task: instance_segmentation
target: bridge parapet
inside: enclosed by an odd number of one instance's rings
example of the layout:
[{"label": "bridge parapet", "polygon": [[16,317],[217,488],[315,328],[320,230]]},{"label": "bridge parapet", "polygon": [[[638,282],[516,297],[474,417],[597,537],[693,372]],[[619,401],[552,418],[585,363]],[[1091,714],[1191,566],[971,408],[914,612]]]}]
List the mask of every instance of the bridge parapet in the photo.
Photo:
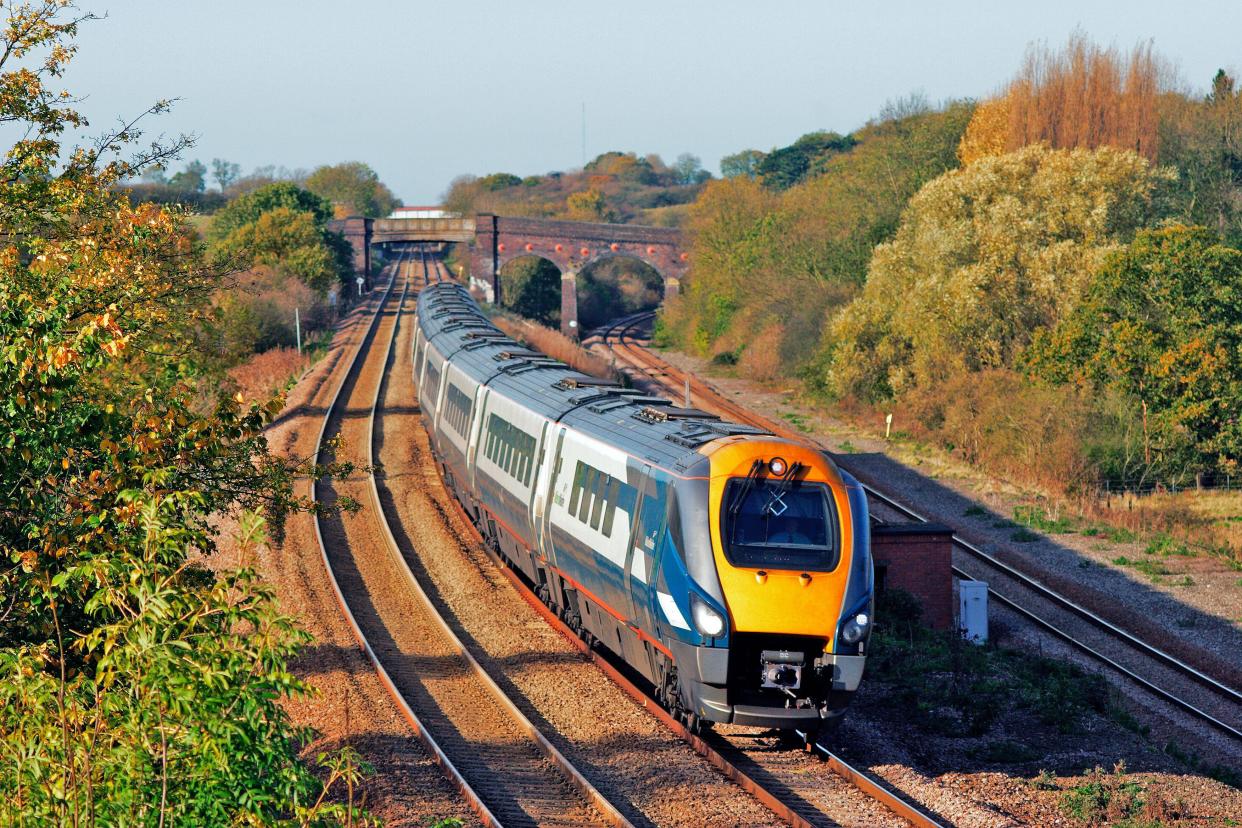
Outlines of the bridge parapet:
[{"label": "bridge parapet", "polygon": [[475,238],[475,218],[389,218],[372,220],[372,243],[401,242],[472,242]]}]

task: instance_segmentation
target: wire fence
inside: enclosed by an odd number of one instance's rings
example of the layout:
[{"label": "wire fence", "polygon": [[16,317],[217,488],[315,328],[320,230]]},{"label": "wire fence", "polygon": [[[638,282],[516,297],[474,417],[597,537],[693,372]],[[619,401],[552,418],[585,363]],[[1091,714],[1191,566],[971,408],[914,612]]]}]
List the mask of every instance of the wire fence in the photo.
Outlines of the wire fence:
[{"label": "wire fence", "polygon": [[1205,477],[1197,479],[1188,477],[1180,480],[1162,481],[1142,480],[1136,481],[1106,480],[1096,486],[1096,495],[1101,498],[1116,496],[1146,496],[1156,494],[1174,494],[1187,491],[1242,491],[1242,476],[1235,482],[1231,476],[1209,478]]}]

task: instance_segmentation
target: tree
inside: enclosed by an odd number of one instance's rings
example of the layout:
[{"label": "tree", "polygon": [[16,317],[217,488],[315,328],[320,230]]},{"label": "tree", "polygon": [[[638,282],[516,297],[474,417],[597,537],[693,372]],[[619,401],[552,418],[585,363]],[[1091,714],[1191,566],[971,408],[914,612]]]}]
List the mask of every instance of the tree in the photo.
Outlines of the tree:
[{"label": "tree", "polygon": [[[952,103],[937,111],[924,111],[921,107],[890,105],[888,118],[878,120],[855,132],[851,151],[816,156],[806,180],[778,193],[743,174],[708,185],[690,211],[689,231],[692,242],[693,278],[665,318],[662,329],[669,338],[706,353],[742,357],[758,328],[782,326],[779,363],[788,372],[798,371],[815,354],[827,313],[852,297],[863,282],[874,246],[891,238],[908,200],[923,184],[955,166],[955,149],[972,111],[968,103]],[[897,117],[896,112],[908,110],[916,113]]]},{"label": "tree", "polygon": [[190,192],[200,193],[205,190],[207,169],[198,159],[188,163],[184,170],[173,175],[167,183],[174,189]]},{"label": "tree", "polygon": [[1146,465],[1172,473],[1214,471],[1235,473],[1242,456],[1242,427],[1237,404],[1242,398],[1242,251],[1224,246],[1210,230],[1179,225],[1140,232],[1131,244],[1110,254],[1094,276],[1081,303],[1054,328],[1037,334],[1024,361],[1031,373],[1055,383],[1069,383],[1120,390],[1137,401],[1142,411]]},{"label": "tree", "polygon": [[758,166],[765,156],[762,152],[752,149],[748,149],[723,157],[720,162],[720,166],[722,177],[727,179],[742,176],[754,179],[758,174]]},{"label": "tree", "polygon": [[815,161],[851,149],[856,142],[852,135],[843,136],[834,132],[814,132],[802,136],[790,146],[772,150],[758,164],[758,174],[765,185],[777,190],[785,190],[806,179]]},{"label": "tree", "polygon": [[216,244],[220,243],[241,226],[257,221],[262,214],[281,207],[311,214],[318,225],[325,228],[333,214],[332,205],[328,200],[290,182],[276,182],[236,198],[214,216],[207,233],[209,242]]},{"label": "tree", "polygon": [[[701,160],[698,156],[688,153],[681,153],[672,166],[672,170],[675,182],[682,185],[690,185],[700,183],[704,180],[701,176],[705,172],[702,168]],[[710,173],[706,176],[710,179]]]},{"label": "tree", "polygon": [[1227,242],[1235,246],[1242,245],[1242,95],[1235,91],[1234,79],[1222,70],[1216,73],[1208,95],[1196,100],[1180,95],[1166,95],[1161,100],[1160,160],[1176,166],[1180,174],[1178,186],[1171,188],[1170,197],[1178,214],[1185,222],[1213,227]]},{"label": "tree", "polygon": [[121,158],[140,133],[136,120],[84,147],[63,146],[59,138],[86,123],[71,107],[75,98],[45,86],[61,78],[80,22],[58,1],[5,4],[0,50],[0,118],[18,137],[0,159],[0,377],[7,398],[0,406],[0,489],[0,596],[0,822],[15,824],[263,824],[285,820],[320,824],[335,815],[313,804],[325,787],[297,758],[307,733],[293,727],[279,699],[310,689],[288,672],[287,660],[303,637],[276,611],[273,596],[244,571],[215,575],[190,561],[215,552],[218,516],[262,509],[276,531],[290,510],[308,506],[293,494],[293,479],[315,469],[278,460],[268,452],[262,430],[280,404],[244,406],[191,374],[195,329],[211,315],[210,298],[222,275],[206,265],[185,228],[185,213],[147,203],[131,206],[116,186],[187,147],[186,139]]},{"label": "tree", "polygon": [[1158,97],[1165,80],[1161,62],[1149,43],[1139,43],[1128,55],[1094,44],[1081,32],[1074,32],[1062,49],[1054,51],[1045,44],[1029,46],[1021,69],[1001,95],[979,107],[975,116],[981,122],[972,124],[963,140],[962,157],[965,164],[982,154],[998,154],[1041,142],[1055,148],[1092,148],[1108,146],[1132,150],[1154,162],[1158,157],[1159,137]]},{"label": "tree", "polygon": [[553,327],[559,324],[561,296],[561,272],[552,262],[537,256],[523,256],[506,263],[501,272],[501,292],[502,306],[520,315]]},{"label": "tree", "polygon": [[606,199],[598,189],[593,188],[571,194],[567,197],[565,218],[578,221],[599,222],[610,222],[615,220],[615,214],[609,209]]},{"label": "tree", "polygon": [[216,182],[222,193],[240,177],[240,167],[238,164],[229,162],[223,159],[217,158],[212,160],[212,177]]},{"label": "tree", "polygon": [[313,290],[322,295],[347,276],[352,268],[342,268],[335,249],[325,242],[325,232],[311,213],[287,207],[276,207],[260,214],[254,221],[241,225],[213,248],[218,255],[233,261],[245,261],[252,265],[267,266],[296,277]]},{"label": "tree", "polygon": [[511,173],[494,173],[477,180],[480,186],[487,191],[496,191],[520,185],[523,182],[521,178]]},{"label": "tree", "polygon": [[365,163],[355,161],[317,168],[305,181],[305,188],[333,203],[338,217],[359,216],[377,218],[387,216],[400,202],[380,180],[375,172]]},{"label": "tree", "polygon": [[1056,150],[1035,146],[1002,156],[986,158],[929,182],[909,201],[893,241],[878,246],[872,256],[863,293],[832,321],[826,335],[825,384],[829,390],[874,401],[914,387],[925,387],[958,373],[1012,366],[1037,329],[1052,325],[1077,304],[1093,273],[1106,256],[1157,215],[1153,195],[1167,176],[1134,153],[1106,147],[1095,150]]}]

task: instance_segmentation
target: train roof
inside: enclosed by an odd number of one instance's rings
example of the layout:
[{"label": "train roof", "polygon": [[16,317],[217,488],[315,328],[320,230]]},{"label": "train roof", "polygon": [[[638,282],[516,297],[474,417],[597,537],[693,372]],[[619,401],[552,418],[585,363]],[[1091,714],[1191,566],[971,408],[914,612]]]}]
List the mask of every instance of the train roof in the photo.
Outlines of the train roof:
[{"label": "train roof", "polygon": [[591,377],[514,340],[494,326],[463,286],[445,281],[421,289],[417,304],[418,319],[426,340],[468,376],[536,414],[560,422],[654,464],[681,473],[703,458],[697,448],[717,438],[739,435],[770,435],[768,431],[747,425],[728,422],[706,412],[678,407],[663,397],[653,397],[610,381]]}]

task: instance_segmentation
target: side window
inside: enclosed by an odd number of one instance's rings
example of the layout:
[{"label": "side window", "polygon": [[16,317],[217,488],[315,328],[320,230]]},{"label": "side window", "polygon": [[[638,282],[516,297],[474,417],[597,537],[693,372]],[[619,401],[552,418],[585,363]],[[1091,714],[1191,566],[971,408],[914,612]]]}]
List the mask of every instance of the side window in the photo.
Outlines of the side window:
[{"label": "side window", "polygon": [[649,555],[654,555],[661,532],[665,525],[666,509],[665,501],[667,489],[665,484],[657,479],[648,483],[647,492],[643,500],[640,522],[639,533],[634,541]]},{"label": "side window", "polygon": [[457,386],[450,382],[446,394],[446,421],[458,435],[466,438],[473,405],[471,398]]},{"label": "side window", "polygon": [[487,423],[487,434],[484,452],[485,456],[511,477],[528,487],[531,480],[536,442],[535,438],[495,414],[490,414]]},{"label": "side window", "polygon": [[619,505],[626,514],[632,514],[636,498],[634,488],[607,474],[581,461],[577,463],[567,511],[578,520],[607,537],[611,537],[614,528],[617,510]]},{"label": "side window", "polygon": [[433,364],[429,361],[427,372],[427,390],[432,398],[432,404],[435,404],[435,396],[438,391],[440,380],[440,370]]}]

